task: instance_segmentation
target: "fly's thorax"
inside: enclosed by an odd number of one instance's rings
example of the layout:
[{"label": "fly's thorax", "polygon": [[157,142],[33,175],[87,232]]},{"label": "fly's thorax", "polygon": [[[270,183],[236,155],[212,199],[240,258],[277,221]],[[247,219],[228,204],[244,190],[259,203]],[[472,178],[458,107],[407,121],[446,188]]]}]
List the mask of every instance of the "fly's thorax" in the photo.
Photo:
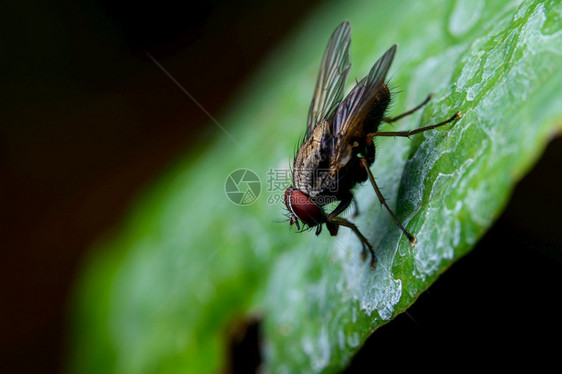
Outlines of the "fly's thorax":
[{"label": "fly's thorax", "polygon": [[314,129],[312,134],[301,146],[298,151],[295,161],[294,169],[314,169],[319,167],[321,163],[326,157],[325,152],[329,145],[327,143],[332,136],[331,135],[330,127],[328,121],[322,120]]},{"label": "fly's thorax", "polygon": [[318,205],[323,206],[331,202],[325,202],[326,199],[322,196],[336,196],[340,188],[338,188],[339,182],[338,174],[329,169],[316,169],[314,170],[308,170],[299,172],[297,175],[294,175],[295,184],[295,188],[305,193],[313,199]]},{"label": "fly's thorax", "polygon": [[335,170],[339,170],[347,165],[351,160],[354,155],[355,151],[353,144],[348,144],[344,146],[343,145],[341,152],[342,152],[342,156],[340,158],[334,159],[330,166],[331,168]]},{"label": "fly's thorax", "polygon": [[295,188],[303,192],[312,197],[316,197],[324,191],[331,188],[333,182],[329,168],[330,153],[332,148],[332,142],[333,138],[331,133],[330,124],[323,119],[314,129],[313,133],[301,146],[296,156],[293,171],[293,181]]}]

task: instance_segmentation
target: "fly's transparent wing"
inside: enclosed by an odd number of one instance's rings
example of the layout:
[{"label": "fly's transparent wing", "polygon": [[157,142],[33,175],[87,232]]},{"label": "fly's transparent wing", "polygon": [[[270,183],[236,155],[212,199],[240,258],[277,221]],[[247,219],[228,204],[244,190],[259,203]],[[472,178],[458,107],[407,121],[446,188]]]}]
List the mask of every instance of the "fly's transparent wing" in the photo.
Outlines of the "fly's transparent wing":
[{"label": "fly's transparent wing", "polygon": [[385,53],[373,66],[368,75],[357,84],[333,114],[330,120],[332,127],[332,133],[335,137],[334,156],[335,163],[342,159],[347,152],[347,146],[351,138],[356,131],[357,127],[361,126],[371,107],[375,98],[377,92],[383,84],[394,57],[397,46],[393,44]]},{"label": "fly's transparent wing", "polygon": [[314,128],[320,120],[328,118],[333,112],[343,98],[345,86],[350,67],[350,58],[349,54],[351,27],[348,21],[343,21],[335,30],[330,38],[328,45],[323,57],[318,77],[312,102],[309,111],[307,125],[306,138],[310,137]]}]

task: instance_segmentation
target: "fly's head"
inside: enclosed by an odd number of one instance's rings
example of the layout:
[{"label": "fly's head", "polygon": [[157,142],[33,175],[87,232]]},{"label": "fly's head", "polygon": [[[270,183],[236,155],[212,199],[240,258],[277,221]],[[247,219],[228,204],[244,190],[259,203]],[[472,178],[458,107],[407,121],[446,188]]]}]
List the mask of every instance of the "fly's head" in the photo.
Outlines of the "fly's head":
[{"label": "fly's head", "polygon": [[299,190],[289,186],[285,192],[284,198],[286,206],[289,212],[289,222],[292,227],[294,223],[299,231],[301,228],[299,222],[299,220],[310,228],[326,222],[326,216],[323,210],[311,200],[309,196]]}]

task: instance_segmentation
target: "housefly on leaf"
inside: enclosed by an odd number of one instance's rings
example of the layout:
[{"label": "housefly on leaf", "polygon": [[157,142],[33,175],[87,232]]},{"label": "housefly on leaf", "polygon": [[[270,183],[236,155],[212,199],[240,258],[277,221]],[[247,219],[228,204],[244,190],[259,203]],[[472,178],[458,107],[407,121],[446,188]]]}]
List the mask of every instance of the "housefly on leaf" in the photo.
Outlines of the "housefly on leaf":
[{"label": "housefly on leaf", "polygon": [[[284,198],[288,211],[290,225],[296,225],[298,230],[316,227],[316,235],[320,234],[324,223],[332,236],[336,236],[340,226],[349,227],[362,242],[364,258],[368,249],[371,255],[371,268],[375,267],[376,259],[373,247],[356,225],[347,219],[339,216],[353,201],[352,187],[369,179],[380,202],[413,246],[417,239],[407,231],[387,204],[370,170],[375,158],[374,137],[390,136],[407,137],[451,123],[462,116],[459,111],[448,119],[436,124],[409,131],[383,132],[377,131],[381,122],[391,123],[418,110],[429,102],[431,95],[420,105],[398,116],[391,118],[384,116],[391,100],[391,95],[385,79],[396,52],[396,44],[389,48],[379,60],[375,62],[368,75],[357,83],[344,99],[344,91],[351,64],[349,54],[351,28],[349,22],[344,21],[333,32],[322,60],[319,74],[309,112],[305,136],[294,159],[292,178],[293,185],[286,190]],[[338,201],[333,211],[328,214],[323,207]]]}]

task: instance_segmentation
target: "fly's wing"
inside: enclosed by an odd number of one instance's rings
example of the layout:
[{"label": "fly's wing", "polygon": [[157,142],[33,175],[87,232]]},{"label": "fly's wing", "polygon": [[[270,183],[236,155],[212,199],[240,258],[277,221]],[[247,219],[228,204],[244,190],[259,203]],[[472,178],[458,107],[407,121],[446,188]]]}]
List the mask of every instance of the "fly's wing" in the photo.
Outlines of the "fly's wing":
[{"label": "fly's wing", "polygon": [[328,45],[323,57],[313,97],[308,116],[306,136],[305,140],[310,137],[315,127],[321,120],[329,117],[342,100],[349,70],[351,65],[349,54],[351,27],[348,21],[343,21],[335,30],[330,38]]},{"label": "fly's wing", "polygon": [[335,136],[334,155],[331,164],[335,166],[342,163],[348,153],[348,145],[351,138],[359,126],[361,126],[371,107],[375,98],[376,93],[383,84],[394,57],[396,49],[396,45],[392,45],[385,53],[373,66],[367,76],[358,83],[336,110],[331,118],[332,132]]}]

